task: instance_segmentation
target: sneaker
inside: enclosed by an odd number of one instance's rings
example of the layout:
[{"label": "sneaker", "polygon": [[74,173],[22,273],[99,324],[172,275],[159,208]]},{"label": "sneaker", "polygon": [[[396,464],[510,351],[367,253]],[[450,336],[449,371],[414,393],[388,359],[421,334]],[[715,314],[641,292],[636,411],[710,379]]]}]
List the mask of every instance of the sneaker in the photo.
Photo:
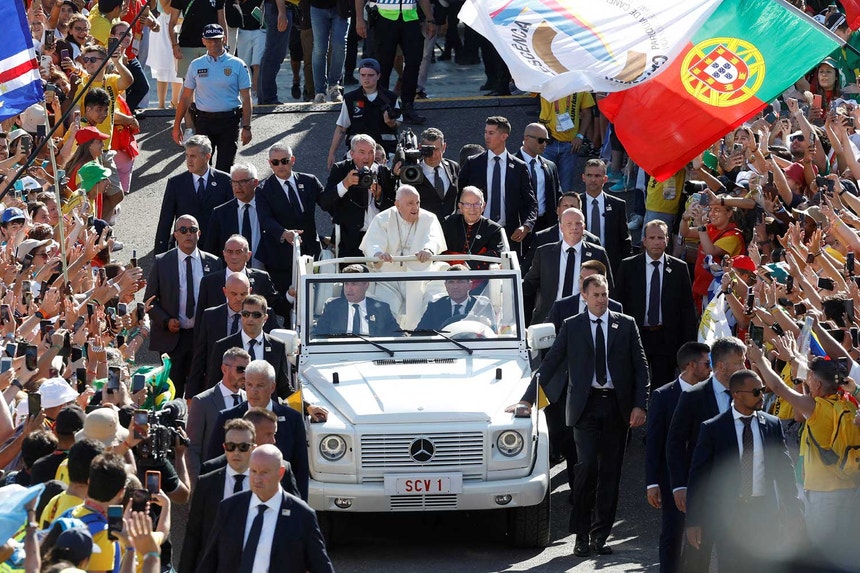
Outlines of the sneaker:
[{"label": "sneaker", "polygon": [[183,145],[195,134],[194,130],[191,128],[186,128],[183,133],[183,136],[182,141]]},{"label": "sneaker", "polygon": [[642,215],[634,213],[630,218],[628,222],[628,230],[633,231],[641,228],[644,221],[644,217]]},{"label": "sneaker", "polygon": [[317,104],[318,103],[325,103],[326,101],[326,95],[322,93],[316,93],[314,97],[313,103]]},{"label": "sneaker", "polygon": [[328,88],[327,93],[329,101],[333,103],[337,103],[342,102],[343,98],[340,92],[339,86],[335,85]]},{"label": "sneaker", "polygon": [[622,192],[627,190],[627,182],[626,178],[622,176],[622,178],[616,182],[613,186],[609,188],[609,192]]},{"label": "sneaker", "polygon": [[293,99],[300,100],[302,94],[300,84],[297,83],[292,85],[291,91],[291,95]]},{"label": "sneaker", "polygon": [[115,239],[111,250],[113,252],[121,251],[124,247],[124,243],[120,241]]}]

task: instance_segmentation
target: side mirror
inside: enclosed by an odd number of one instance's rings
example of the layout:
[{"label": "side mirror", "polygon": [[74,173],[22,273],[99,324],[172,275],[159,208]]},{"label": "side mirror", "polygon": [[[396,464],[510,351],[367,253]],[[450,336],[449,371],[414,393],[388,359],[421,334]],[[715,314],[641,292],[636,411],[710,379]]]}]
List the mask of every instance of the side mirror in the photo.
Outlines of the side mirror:
[{"label": "side mirror", "polygon": [[556,337],[555,326],[551,323],[541,323],[528,327],[526,336],[528,347],[532,350],[542,350],[552,346]]},{"label": "side mirror", "polygon": [[284,343],[287,356],[292,356],[298,353],[299,339],[298,331],[285,329],[274,329],[268,334],[271,336]]}]

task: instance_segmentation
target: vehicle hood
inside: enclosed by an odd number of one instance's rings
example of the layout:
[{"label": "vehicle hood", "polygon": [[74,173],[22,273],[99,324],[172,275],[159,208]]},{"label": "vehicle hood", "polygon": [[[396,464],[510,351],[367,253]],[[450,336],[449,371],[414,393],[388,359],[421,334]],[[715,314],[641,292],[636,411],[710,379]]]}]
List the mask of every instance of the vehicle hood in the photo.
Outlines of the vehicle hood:
[{"label": "vehicle hood", "polygon": [[[302,371],[303,383],[309,386],[351,423],[383,423],[471,421],[487,422],[502,413],[505,407],[519,401],[528,384],[529,369],[525,360],[505,358],[469,358],[458,359],[354,361],[322,366],[311,365]],[[501,369],[501,380],[496,377],[497,369]],[[337,373],[338,384],[331,383]]]}]

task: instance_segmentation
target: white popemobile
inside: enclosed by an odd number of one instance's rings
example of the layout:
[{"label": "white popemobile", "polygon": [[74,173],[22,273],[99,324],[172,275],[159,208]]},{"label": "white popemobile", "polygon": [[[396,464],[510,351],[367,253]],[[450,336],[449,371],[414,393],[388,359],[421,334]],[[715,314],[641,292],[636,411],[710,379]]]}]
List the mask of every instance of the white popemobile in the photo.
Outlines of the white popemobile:
[{"label": "white popemobile", "polygon": [[[548,437],[545,419],[537,407],[526,418],[505,412],[505,407],[520,400],[531,379],[530,352],[552,345],[554,330],[529,329],[527,345],[522,308],[521,277],[516,255],[507,251],[497,258],[464,255],[435,256],[436,267],[445,270],[454,259],[489,262],[492,270],[374,272],[354,275],[337,269],[356,262],[372,268],[373,259],[336,259],[318,262],[303,256],[297,265],[298,287],[293,354],[304,401],[325,407],[329,412],[326,423],[307,423],[310,472],[309,503],[318,513],[322,525],[331,529],[338,513],[406,511],[508,510],[508,539],[515,546],[545,547],[550,541],[550,505]],[[403,281],[420,281],[423,294],[422,309],[435,302],[416,329],[403,329],[402,302],[390,293],[402,292]],[[446,283],[466,281],[467,302],[455,307],[453,289],[446,291]],[[395,261],[410,261],[414,257],[395,257]]]}]

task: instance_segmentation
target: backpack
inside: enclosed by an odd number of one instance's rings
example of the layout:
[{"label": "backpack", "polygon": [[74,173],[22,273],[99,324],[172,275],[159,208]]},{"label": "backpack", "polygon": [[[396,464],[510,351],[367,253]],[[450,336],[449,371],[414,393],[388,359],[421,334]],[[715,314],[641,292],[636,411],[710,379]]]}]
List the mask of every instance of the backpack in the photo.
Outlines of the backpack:
[{"label": "backpack", "polygon": [[853,423],[857,408],[853,403],[843,399],[839,399],[829,404],[834,409],[835,419],[833,433],[825,443],[828,445],[824,448],[814,436],[809,426],[807,426],[807,434],[808,438],[818,451],[822,462],[833,470],[841,479],[852,480],[860,478],[860,429]]}]

